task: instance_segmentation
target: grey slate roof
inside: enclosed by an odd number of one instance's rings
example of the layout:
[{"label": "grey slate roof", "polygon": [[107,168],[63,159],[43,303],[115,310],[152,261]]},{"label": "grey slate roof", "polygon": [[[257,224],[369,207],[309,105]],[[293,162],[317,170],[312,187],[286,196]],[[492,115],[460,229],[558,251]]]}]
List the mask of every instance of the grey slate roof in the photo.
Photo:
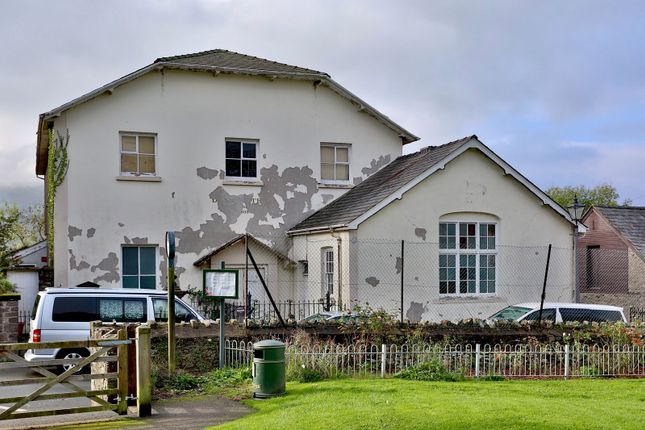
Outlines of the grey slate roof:
[{"label": "grey slate roof", "polygon": [[340,197],[307,218],[292,228],[291,233],[299,230],[346,226],[405,185],[442,160],[451,153],[478,136],[473,135],[440,146],[424,148],[417,152],[399,157]]},{"label": "grey slate roof", "polygon": [[38,175],[45,174],[48,139],[47,122],[57,117],[65,111],[103,94],[111,94],[119,87],[147,73],[167,69],[209,72],[214,74],[223,73],[264,76],[271,78],[278,78],[308,80],[318,84],[326,86],[339,95],[347,99],[360,111],[369,115],[398,134],[404,144],[417,141],[419,138],[393,121],[388,117],[336,82],[327,73],[277,62],[220,49],[195,53],[158,58],[152,63],[111,82],[40,115],[37,134],[36,171]]},{"label": "grey slate roof", "polygon": [[321,77],[330,77],[327,73],[268,60],[221,49],[216,49],[197,53],[158,58],[153,62],[156,64],[162,63],[168,65],[182,65],[188,67],[195,66],[200,67],[210,67],[221,70],[227,70],[240,72],[257,73],[293,74],[304,75],[321,75]]},{"label": "grey slate roof", "polygon": [[643,258],[645,258],[645,207],[618,207],[594,206],[612,225],[624,238],[630,242]]}]

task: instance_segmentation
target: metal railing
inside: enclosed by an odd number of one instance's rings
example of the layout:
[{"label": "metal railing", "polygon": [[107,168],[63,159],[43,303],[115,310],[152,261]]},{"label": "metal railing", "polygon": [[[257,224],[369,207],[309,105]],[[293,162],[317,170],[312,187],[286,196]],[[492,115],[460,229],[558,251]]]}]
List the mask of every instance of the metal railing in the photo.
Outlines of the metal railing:
[{"label": "metal railing", "polygon": [[31,312],[24,310],[19,310],[18,315],[18,325],[19,331],[18,335],[23,338],[29,336],[30,330]]},{"label": "metal railing", "polygon": [[[306,301],[284,300],[282,301],[276,301],[276,306],[284,319],[291,319],[299,321],[307,317],[323,311],[344,311],[346,307],[340,307],[335,304],[328,304],[323,301]],[[247,311],[248,319],[256,321],[272,321],[278,319],[275,310],[270,302],[266,301],[252,300]],[[244,301],[225,302],[225,316],[226,320],[236,320],[242,322],[244,318]],[[219,303],[203,303],[194,303],[195,308],[203,317],[214,320],[219,318]]]},{"label": "metal railing", "polygon": [[[537,346],[528,344],[514,345],[469,344],[444,346],[428,344],[421,345],[347,345],[328,344],[305,347],[289,345],[286,349],[286,369],[302,367],[314,369],[329,377],[341,374],[353,376],[378,375],[385,377],[422,363],[437,360],[448,371],[474,378],[488,377],[521,378],[627,377],[645,377],[645,346],[601,345],[543,345]],[[250,365],[253,357],[252,344],[248,342],[226,341],[226,362],[228,366],[239,367]]]}]

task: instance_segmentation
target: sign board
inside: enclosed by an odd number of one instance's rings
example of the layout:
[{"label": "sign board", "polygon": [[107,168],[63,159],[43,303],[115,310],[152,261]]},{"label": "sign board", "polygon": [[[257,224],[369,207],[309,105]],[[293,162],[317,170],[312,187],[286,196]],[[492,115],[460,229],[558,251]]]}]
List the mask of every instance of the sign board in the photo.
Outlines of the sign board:
[{"label": "sign board", "polygon": [[238,298],[239,280],[239,275],[238,270],[226,269],[220,269],[216,270],[203,270],[203,281],[204,293],[205,297],[236,299]]}]

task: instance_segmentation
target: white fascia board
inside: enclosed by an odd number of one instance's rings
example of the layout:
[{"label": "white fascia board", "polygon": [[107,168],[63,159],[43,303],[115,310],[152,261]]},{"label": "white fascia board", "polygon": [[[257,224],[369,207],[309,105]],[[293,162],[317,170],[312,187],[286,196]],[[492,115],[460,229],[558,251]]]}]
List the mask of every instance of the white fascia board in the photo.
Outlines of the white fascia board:
[{"label": "white fascia board", "polygon": [[405,193],[437,171],[445,168],[446,164],[453,160],[469,149],[476,149],[480,151],[504,170],[505,174],[513,176],[518,181],[541,200],[543,204],[548,205],[569,222],[575,225],[569,213],[556,203],[546,194],[477,139],[473,138],[469,142],[464,144],[458,149],[454,151],[421,174],[357,218],[347,225],[348,229],[352,230],[357,229],[360,224],[387,206],[395,200],[400,200]]}]

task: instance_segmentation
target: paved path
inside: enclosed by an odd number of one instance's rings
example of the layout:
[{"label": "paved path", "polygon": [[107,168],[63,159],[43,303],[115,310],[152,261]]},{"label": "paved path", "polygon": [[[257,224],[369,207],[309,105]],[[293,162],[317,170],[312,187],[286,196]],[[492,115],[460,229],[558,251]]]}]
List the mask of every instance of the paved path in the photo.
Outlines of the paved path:
[{"label": "paved path", "polygon": [[[61,426],[68,427],[77,426],[82,423],[108,421],[101,425],[101,429],[129,429],[134,430],[147,429],[199,430],[212,426],[237,419],[250,413],[254,410],[238,402],[216,396],[202,396],[191,398],[166,400],[153,403],[153,416],[137,420],[135,408],[130,408],[127,422],[119,423],[119,419],[123,418],[112,412],[105,412],[90,414],[76,414],[20,420],[0,421],[0,429],[12,429],[55,428]],[[89,429],[93,426],[89,425],[81,427]]]}]

